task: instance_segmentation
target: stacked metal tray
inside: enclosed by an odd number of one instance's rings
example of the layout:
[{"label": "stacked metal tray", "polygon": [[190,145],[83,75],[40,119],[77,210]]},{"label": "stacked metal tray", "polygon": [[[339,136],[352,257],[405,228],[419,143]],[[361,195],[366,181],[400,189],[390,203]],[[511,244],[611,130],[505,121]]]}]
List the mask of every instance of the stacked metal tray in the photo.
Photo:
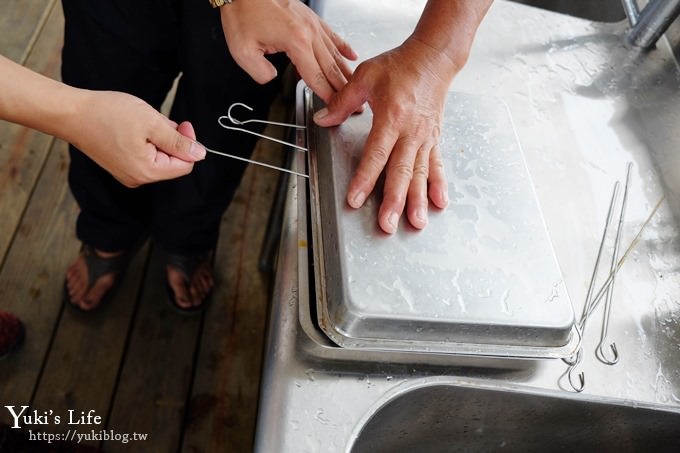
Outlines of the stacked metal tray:
[{"label": "stacked metal tray", "polygon": [[574,313],[556,260],[508,109],[497,98],[459,93],[449,93],[440,141],[449,185],[450,204],[445,210],[431,209],[428,226],[419,232],[403,218],[396,234],[387,236],[377,227],[377,213],[381,200],[381,186],[372,194],[361,209],[350,209],[345,200],[348,183],[359,161],[373,119],[369,110],[351,117],[341,126],[328,129],[316,127],[311,120],[312,114],[323,106],[305,87],[303,96],[307,112],[307,143],[309,147],[310,199],[317,323],[331,341],[344,348],[441,353],[521,358],[558,358],[572,355],[579,341],[574,328]]}]

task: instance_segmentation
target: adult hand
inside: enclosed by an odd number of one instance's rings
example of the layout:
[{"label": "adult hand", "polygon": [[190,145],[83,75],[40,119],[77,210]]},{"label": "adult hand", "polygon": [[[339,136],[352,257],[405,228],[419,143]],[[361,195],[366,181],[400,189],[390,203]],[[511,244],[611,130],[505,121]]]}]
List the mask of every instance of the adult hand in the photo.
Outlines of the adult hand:
[{"label": "adult hand", "polygon": [[0,94],[0,118],[30,127],[61,138],[75,145],[126,186],[134,187],[145,183],[178,177],[191,172],[194,162],[205,157],[205,149],[195,142],[195,135],[191,124],[185,123],[178,126],[139,98],[119,92],[95,91],[74,88],[36,73],[0,55],[0,80],[4,84]]},{"label": "adult hand", "polygon": [[263,84],[277,76],[275,67],[266,59],[264,55],[282,52],[286,53],[304,81],[321,98],[328,103],[333,94],[344,86],[352,72],[344,58],[355,60],[357,56],[350,46],[342,39],[310,9],[299,0],[247,0],[234,2],[220,7],[221,19],[225,38],[230,52],[236,62],[257,82]]},{"label": "adult hand", "polygon": [[386,176],[382,203],[378,215],[378,223],[386,233],[396,232],[399,219],[406,205],[408,221],[416,228],[423,228],[427,225],[428,197],[439,209],[448,205],[448,189],[439,146],[440,129],[445,98],[452,75],[440,68],[453,66],[448,56],[412,36],[399,47],[364,62],[358,67],[346,86],[321,110],[314,117],[315,122],[322,127],[338,125],[367,101],[374,114],[372,127],[367,139],[362,157],[348,188],[347,201],[352,208],[360,208],[374,188],[379,175],[385,168]]},{"label": "adult hand", "polygon": [[401,46],[361,64],[343,89],[314,118],[319,126],[331,126],[339,124],[366,101],[372,107],[374,115],[373,122],[359,166],[349,185],[347,200],[350,206],[358,209],[372,191],[382,170],[386,169],[386,181],[378,221],[381,228],[388,233],[396,232],[399,218],[407,204],[407,216],[413,227],[422,228],[427,224],[428,197],[437,207],[444,208],[448,203],[448,192],[438,143],[439,139],[444,100],[450,83],[467,61],[476,31],[493,0],[428,0],[413,33]]},{"label": "adult hand", "polygon": [[66,131],[65,138],[86,154],[123,184],[129,187],[135,187],[145,183],[174,178],[188,174],[193,168],[193,163],[205,157],[206,150],[195,141],[196,137],[192,126],[188,121],[178,125],[154,109],[139,98],[120,92],[82,90],[82,100],[70,131]]}]

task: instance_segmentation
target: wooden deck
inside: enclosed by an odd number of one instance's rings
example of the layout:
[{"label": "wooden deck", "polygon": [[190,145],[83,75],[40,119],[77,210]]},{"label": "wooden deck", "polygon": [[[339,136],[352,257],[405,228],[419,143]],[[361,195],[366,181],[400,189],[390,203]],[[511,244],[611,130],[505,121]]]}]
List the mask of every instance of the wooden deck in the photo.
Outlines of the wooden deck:
[{"label": "wooden deck", "polygon": [[[60,140],[9,123],[0,123],[0,308],[20,315],[27,328],[26,343],[20,352],[0,363],[0,422],[12,423],[5,405],[28,405],[32,411],[52,416],[49,424],[26,426],[34,431],[64,434],[76,427],[81,432],[147,433],[147,441],[88,441],[83,443],[107,451],[177,452],[252,451],[268,293],[268,277],[258,271],[258,259],[279,175],[274,171],[251,165],[223,222],[215,263],[217,283],[210,306],[202,315],[182,316],[173,311],[166,301],[162,283],[162,266],[152,244],[147,244],[135,258],[114,300],[100,312],[83,318],[62,307],[62,291],[65,270],[80,249],[73,228],[78,209],[67,187],[68,146]],[[3,0],[0,4],[0,53],[52,78],[59,78],[63,25],[61,6],[59,0]],[[279,147],[260,143],[255,155],[257,159],[279,165],[284,155]],[[101,425],[67,426],[68,410],[78,415],[92,411],[103,419]],[[280,102],[271,115],[280,118],[286,110]],[[54,415],[61,416],[61,424],[54,423]]]}]

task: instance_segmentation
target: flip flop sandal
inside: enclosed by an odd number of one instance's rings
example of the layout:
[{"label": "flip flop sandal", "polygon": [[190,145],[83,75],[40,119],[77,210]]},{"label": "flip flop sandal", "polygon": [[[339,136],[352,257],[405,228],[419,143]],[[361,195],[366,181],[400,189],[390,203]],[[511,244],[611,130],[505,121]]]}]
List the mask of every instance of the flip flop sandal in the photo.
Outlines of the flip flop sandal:
[{"label": "flip flop sandal", "polygon": [[[203,264],[208,263],[212,268],[213,255],[212,251],[196,255],[183,255],[168,253],[166,252],[165,264],[174,268],[182,274],[187,285],[190,286],[197,270]],[[173,308],[180,313],[185,314],[196,313],[203,310],[212,294],[212,290],[209,291],[200,305],[194,306],[187,308],[183,307],[178,304],[173,290],[168,279],[167,270],[165,273],[165,286],[169,301]]]},{"label": "flip flop sandal", "polygon": [[81,252],[85,260],[88,274],[88,286],[87,291],[89,291],[101,277],[110,274],[114,274],[114,282],[111,288],[107,291],[98,304],[88,311],[73,303],[69,294],[67,281],[64,282],[63,295],[63,301],[69,308],[79,313],[88,314],[97,311],[109,302],[117,289],[129,262],[129,252],[124,252],[119,255],[108,258],[102,257],[98,255],[93,247],[84,243],[81,248]]}]

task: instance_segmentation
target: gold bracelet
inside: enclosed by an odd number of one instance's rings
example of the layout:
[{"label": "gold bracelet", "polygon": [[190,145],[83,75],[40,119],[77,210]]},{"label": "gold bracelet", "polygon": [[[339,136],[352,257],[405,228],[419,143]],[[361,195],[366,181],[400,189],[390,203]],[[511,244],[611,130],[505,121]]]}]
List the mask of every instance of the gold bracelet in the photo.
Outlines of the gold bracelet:
[{"label": "gold bracelet", "polygon": [[223,6],[223,5],[232,3],[233,0],[209,0],[210,5],[214,8],[217,8]]}]

